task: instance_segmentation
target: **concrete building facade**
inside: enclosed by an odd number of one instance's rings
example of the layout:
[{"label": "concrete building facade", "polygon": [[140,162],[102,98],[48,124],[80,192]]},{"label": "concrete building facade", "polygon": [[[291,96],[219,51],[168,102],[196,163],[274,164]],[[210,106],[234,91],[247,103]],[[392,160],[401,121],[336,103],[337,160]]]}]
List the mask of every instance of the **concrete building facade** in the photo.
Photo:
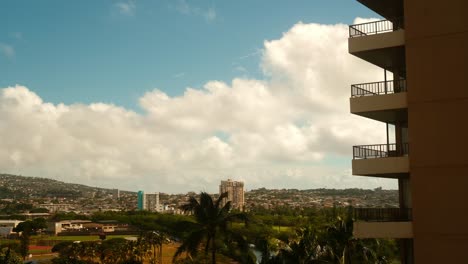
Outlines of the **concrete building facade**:
[{"label": "concrete building facade", "polygon": [[468,85],[465,77],[468,72],[468,0],[435,1],[431,0],[357,0],[379,14],[384,20],[349,26],[349,53],[382,68],[383,81],[351,85],[350,109],[352,113],[387,124],[387,141],[380,144],[353,146],[353,175],[398,179],[400,208],[355,208],[354,236],[358,238],[392,238],[400,240],[401,263],[462,263],[466,258],[464,250],[468,248],[468,209],[466,189],[468,185],[468,138],[468,123],[464,117],[468,114]]},{"label": "concrete building facade", "polygon": [[0,237],[7,237],[16,232],[13,232],[13,229],[20,223],[24,221],[19,220],[0,220]]},{"label": "concrete building facade", "polygon": [[145,195],[143,191],[138,191],[137,196],[137,209],[140,210],[145,210]]},{"label": "concrete building facade", "polygon": [[137,196],[137,206],[138,210],[145,210],[153,212],[160,212],[162,207],[160,206],[159,201],[159,193],[150,194],[146,194],[142,191],[138,191]]},{"label": "concrete building facade", "polygon": [[38,205],[42,208],[46,208],[45,209],[49,210],[50,213],[62,212],[66,212],[70,211],[71,206],[72,208],[71,204],[62,204],[64,203],[58,204],[54,204],[51,203],[47,204],[42,204]]},{"label": "concrete building facade", "polygon": [[220,195],[227,192],[228,196],[223,201],[222,205],[225,206],[224,205],[227,201],[231,201],[231,208],[234,209],[242,211],[244,210],[245,203],[244,200],[244,183],[240,181],[233,181],[230,179],[226,180],[228,181],[221,181],[221,183],[219,187],[219,191]]},{"label": "concrete building facade", "polygon": [[112,192],[112,198],[115,199],[119,199],[120,197],[120,190],[118,189],[113,189]]},{"label": "concrete building facade", "polygon": [[156,193],[152,194],[146,194],[145,197],[145,210],[147,210],[153,212],[158,212],[160,211],[159,198],[159,193]]}]

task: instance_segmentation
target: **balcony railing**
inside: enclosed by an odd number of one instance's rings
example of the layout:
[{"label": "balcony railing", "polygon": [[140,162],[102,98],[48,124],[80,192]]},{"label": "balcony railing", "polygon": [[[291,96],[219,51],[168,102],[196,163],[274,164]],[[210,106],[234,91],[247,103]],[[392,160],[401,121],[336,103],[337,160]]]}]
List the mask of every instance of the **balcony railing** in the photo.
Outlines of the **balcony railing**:
[{"label": "balcony railing", "polygon": [[408,221],[412,221],[412,208],[354,208],[354,216],[355,220],[358,220],[372,222],[389,222]]},{"label": "balcony railing", "polygon": [[396,157],[405,156],[409,154],[409,144],[407,143],[396,144],[395,142],[391,144],[385,144],[367,145],[353,146],[353,159],[366,159],[377,158]]},{"label": "balcony railing", "polygon": [[364,36],[377,34],[382,33],[391,32],[403,28],[403,19],[393,19],[391,20],[383,20],[364,23],[352,25],[349,26],[349,37],[351,38]]},{"label": "balcony railing", "polygon": [[406,92],[407,90],[406,82],[405,78],[400,80],[396,80],[376,82],[357,84],[351,85],[351,96],[354,97],[370,96],[377,95],[390,94],[402,92]]}]

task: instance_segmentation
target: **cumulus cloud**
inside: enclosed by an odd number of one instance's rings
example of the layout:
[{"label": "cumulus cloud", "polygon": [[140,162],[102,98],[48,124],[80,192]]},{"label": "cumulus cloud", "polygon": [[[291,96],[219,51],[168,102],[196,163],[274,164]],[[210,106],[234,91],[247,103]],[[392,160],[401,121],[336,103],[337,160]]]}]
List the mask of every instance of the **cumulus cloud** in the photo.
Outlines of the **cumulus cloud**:
[{"label": "cumulus cloud", "polygon": [[14,32],[10,34],[12,35],[11,36],[16,39],[18,40],[22,40],[23,39],[23,35],[22,32]]},{"label": "cumulus cloud", "polygon": [[180,73],[173,74],[172,77],[177,79],[180,78],[184,77],[185,76],[185,72],[178,72]]},{"label": "cumulus cloud", "polygon": [[211,7],[206,9],[201,8],[190,5],[186,0],[178,0],[176,5],[175,7],[178,12],[185,15],[193,15],[197,16],[202,17],[207,21],[209,22],[214,20],[217,18],[217,14],[215,9]]},{"label": "cumulus cloud", "polygon": [[13,46],[4,43],[0,43],[0,53],[1,53],[7,58],[13,58],[15,55],[15,51],[13,47]]},{"label": "cumulus cloud", "polygon": [[200,89],[189,88],[180,96],[170,96],[159,89],[150,90],[138,100],[144,113],[137,113],[118,106],[100,103],[90,104],[55,105],[46,102],[26,87],[18,85],[0,90],[0,135],[4,140],[0,141],[0,167],[4,172],[47,177],[87,184],[135,190],[174,192],[205,190],[215,192],[220,180],[228,177],[246,181],[247,188],[269,187],[282,188],[308,188],[325,187],[334,188],[357,187],[372,188],[377,187],[396,188],[396,181],[350,176],[351,145],[384,142],[385,127],[378,122],[353,116],[349,112],[349,88],[351,83],[375,81],[382,77],[381,71],[347,53],[347,26],[297,23],[278,40],[265,41],[261,64],[266,80],[235,78],[231,82],[209,81]]},{"label": "cumulus cloud", "polygon": [[136,8],[136,2],[131,0],[124,2],[119,2],[114,4],[114,6],[118,11],[120,14],[128,16],[132,16],[135,14]]},{"label": "cumulus cloud", "polygon": [[364,18],[358,17],[354,19],[353,24],[357,24],[368,23],[383,20],[380,18]]}]

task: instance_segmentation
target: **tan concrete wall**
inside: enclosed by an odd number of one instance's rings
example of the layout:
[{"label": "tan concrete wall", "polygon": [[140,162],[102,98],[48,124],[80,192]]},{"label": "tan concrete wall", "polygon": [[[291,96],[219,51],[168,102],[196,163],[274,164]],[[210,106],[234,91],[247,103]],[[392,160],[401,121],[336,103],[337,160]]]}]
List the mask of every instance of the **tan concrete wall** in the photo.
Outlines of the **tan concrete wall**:
[{"label": "tan concrete wall", "polygon": [[462,0],[441,1],[437,0],[405,0],[405,29],[407,76],[408,92],[409,135],[411,144],[410,163],[412,194],[415,263],[465,263],[468,246],[468,177],[468,18],[468,1]]},{"label": "tan concrete wall", "polygon": [[361,112],[379,111],[393,109],[401,109],[407,107],[407,95],[406,91],[401,93],[383,95],[365,96],[353,98],[350,98],[350,109],[351,113],[355,114],[359,114]]},{"label": "tan concrete wall", "polygon": [[359,159],[352,160],[352,175],[362,175],[367,176],[387,174],[408,173],[409,171],[409,157],[389,157],[385,158]]},{"label": "tan concrete wall", "polygon": [[358,221],[353,223],[353,236],[356,238],[413,238],[412,226],[412,222],[362,222]]},{"label": "tan concrete wall", "polygon": [[365,36],[361,37],[349,38],[348,41],[348,48],[350,53],[354,53],[364,51],[401,46],[405,44],[404,34],[404,30],[396,30],[396,31]]},{"label": "tan concrete wall", "polygon": [[405,0],[404,3],[405,23],[406,39],[412,39],[429,37],[433,37],[437,35],[444,35],[466,31],[468,30],[467,12],[468,8],[468,1],[464,0],[451,0],[447,1],[433,0]]}]

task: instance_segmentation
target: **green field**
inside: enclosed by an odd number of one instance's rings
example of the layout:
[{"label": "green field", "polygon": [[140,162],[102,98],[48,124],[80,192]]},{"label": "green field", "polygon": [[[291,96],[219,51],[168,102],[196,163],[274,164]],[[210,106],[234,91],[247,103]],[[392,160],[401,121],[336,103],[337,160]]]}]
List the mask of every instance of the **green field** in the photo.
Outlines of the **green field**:
[{"label": "green field", "polygon": [[30,249],[29,252],[30,254],[37,255],[50,253],[50,250],[44,249]]},{"label": "green field", "polygon": [[[45,240],[52,241],[95,241],[100,240],[99,236],[95,235],[85,236],[47,236],[42,235],[38,236],[33,236],[31,237],[31,241]],[[138,236],[130,235],[107,235],[106,239],[119,238],[133,237],[137,237]]]},{"label": "green field", "polygon": [[[296,227],[294,226],[283,226],[273,225],[272,228],[273,230],[281,232],[292,232],[294,231]],[[235,222],[231,224],[231,226],[237,228],[241,228],[245,227],[245,224],[243,223]]]}]

